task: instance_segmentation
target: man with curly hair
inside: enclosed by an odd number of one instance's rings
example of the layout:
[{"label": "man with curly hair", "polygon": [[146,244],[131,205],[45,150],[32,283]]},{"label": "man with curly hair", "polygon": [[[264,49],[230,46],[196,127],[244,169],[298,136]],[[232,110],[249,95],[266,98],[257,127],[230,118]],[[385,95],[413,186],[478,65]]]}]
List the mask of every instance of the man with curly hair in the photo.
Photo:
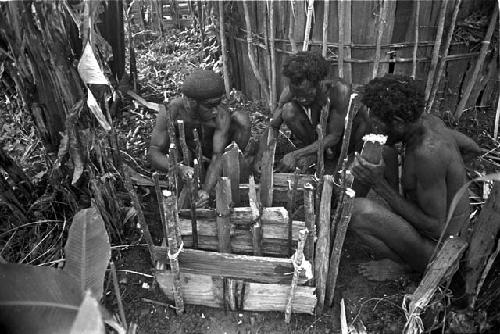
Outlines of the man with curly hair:
[{"label": "man with curly hair", "polygon": [[370,163],[357,154],[351,171],[356,179],[370,186],[387,203],[388,207],[374,200],[362,198],[355,198],[350,228],[380,260],[371,262],[360,266],[361,272],[370,279],[378,280],[395,279],[405,272],[411,271],[420,273],[424,271],[442,233],[447,237],[459,234],[469,222],[469,199],[466,192],[460,199],[447,228],[443,231],[451,202],[456,192],[467,180],[462,156],[469,159],[474,157],[481,151],[476,143],[466,136],[457,131],[447,128],[438,117],[424,113],[424,97],[421,86],[414,80],[408,77],[388,75],[374,79],[364,86],[362,101],[370,110],[371,127],[377,132],[388,136],[387,145],[390,147],[401,141],[404,152],[401,181],[403,191],[402,195],[393,187],[384,173],[387,169],[397,170],[397,166],[388,166],[392,162],[384,159],[377,165]]},{"label": "man with curly hair", "polygon": [[[338,157],[343,135],[345,118],[351,93],[351,86],[344,80],[339,78],[327,81],[323,81],[327,76],[329,64],[319,53],[307,51],[291,55],[286,61],[283,67],[283,74],[288,79],[288,83],[281,93],[278,105],[274,112],[270,128],[278,130],[284,122],[291,131],[293,136],[300,141],[300,147],[296,150],[285,155],[277,168],[283,172],[293,171],[299,161],[311,162],[315,160],[316,154],[319,148],[317,137],[316,127],[320,121],[321,110],[330,98],[330,106],[326,133],[324,139],[324,148],[330,152],[332,157]],[[354,119],[350,147],[351,153],[355,148],[360,149],[361,139],[367,127],[367,115],[365,110],[360,110]],[[264,135],[260,150],[262,150],[262,144],[268,136]],[[302,171],[308,166],[301,166]]]}]

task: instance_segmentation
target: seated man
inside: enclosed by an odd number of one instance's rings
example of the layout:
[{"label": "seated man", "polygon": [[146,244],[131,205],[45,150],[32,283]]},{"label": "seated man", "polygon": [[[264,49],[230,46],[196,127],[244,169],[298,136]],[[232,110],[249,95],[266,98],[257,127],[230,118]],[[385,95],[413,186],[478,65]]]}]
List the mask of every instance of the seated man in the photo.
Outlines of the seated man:
[{"label": "seated man", "polygon": [[[183,120],[185,124],[186,143],[195,157],[193,129],[198,129],[203,155],[211,158],[202,188],[198,193],[197,206],[203,206],[209,198],[208,192],[214,187],[221,170],[221,156],[225,148],[231,141],[235,141],[240,149],[244,149],[250,137],[250,120],[248,115],[239,111],[230,111],[227,107],[220,105],[222,99],[225,92],[223,79],[213,71],[200,70],[194,72],[186,78],[181,89],[183,95],[172,100],[167,107],[175,124],[177,120]],[[167,116],[165,112],[159,112],[152,134],[149,152],[152,165],[155,169],[166,172],[170,169],[168,156],[170,140],[167,127]],[[182,179],[193,173],[193,168],[180,164],[179,169]]]},{"label": "seated man", "polygon": [[[321,55],[313,52],[300,52],[289,57],[283,66],[283,75],[289,79],[288,84],[281,93],[277,109],[274,112],[270,129],[278,130],[283,122],[288,126],[294,137],[301,141],[302,147],[285,155],[279,165],[279,170],[283,172],[293,171],[299,160],[310,161],[314,162],[319,146],[317,139],[316,127],[320,122],[321,111],[327,102],[327,98],[331,99],[327,122],[327,129],[324,135],[324,146],[334,158],[338,158],[343,137],[344,127],[351,91],[351,86],[342,79],[338,78],[332,81],[322,81],[326,77],[329,64]],[[361,108],[354,119],[350,143],[350,152],[361,148],[362,143],[361,139],[367,128],[367,114],[365,109]],[[260,150],[262,152],[265,141],[268,135],[264,135]],[[254,163],[254,169],[259,170],[258,165]]]},{"label": "seated man", "polygon": [[[350,228],[371,250],[375,256],[385,260],[375,261],[361,266],[362,273],[371,279],[380,280],[396,278],[405,272],[414,272],[423,273],[433,253],[445,225],[450,204],[456,192],[466,181],[466,173],[461,153],[471,158],[479,153],[479,147],[468,137],[456,131],[446,128],[443,122],[437,117],[423,113],[425,103],[422,90],[413,79],[401,76],[387,75],[383,77],[374,79],[364,86],[362,102],[371,109],[370,116],[371,124],[374,131],[389,136],[386,145],[393,146],[398,142],[402,143],[404,153],[401,181],[404,195],[400,195],[384,175],[384,169],[388,167],[392,170],[398,170],[393,166],[386,166],[388,160],[374,166],[357,154],[352,170],[356,179],[370,186],[383,199],[388,203],[388,207],[369,199],[355,198]],[[447,228],[444,232],[445,237],[452,235],[458,235],[469,222],[469,199],[466,192],[460,199]]]}]

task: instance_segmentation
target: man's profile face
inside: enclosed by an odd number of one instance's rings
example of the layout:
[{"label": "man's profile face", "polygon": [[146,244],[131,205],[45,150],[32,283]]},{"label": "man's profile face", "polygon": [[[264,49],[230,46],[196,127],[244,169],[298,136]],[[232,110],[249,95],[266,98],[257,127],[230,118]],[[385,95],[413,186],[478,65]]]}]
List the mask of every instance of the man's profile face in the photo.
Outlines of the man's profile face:
[{"label": "man's profile face", "polygon": [[370,120],[372,128],[373,133],[383,134],[388,136],[386,143],[390,145],[398,142],[402,140],[404,136],[406,127],[402,119],[398,117],[394,117],[389,120],[384,120],[378,117],[371,112],[370,113]]},{"label": "man's profile face", "polygon": [[299,104],[304,106],[308,106],[312,105],[316,98],[317,92],[316,84],[306,79],[305,79],[300,82],[296,82],[290,81],[290,88],[292,95],[293,93],[294,98]]},{"label": "man's profile face", "polygon": [[217,97],[200,100],[197,101],[198,107],[198,112],[202,121],[205,120],[213,119],[215,116],[217,112],[216,111],[217,106],[219,106],[223,98],[223,96],[219,96],[221,97]]}]

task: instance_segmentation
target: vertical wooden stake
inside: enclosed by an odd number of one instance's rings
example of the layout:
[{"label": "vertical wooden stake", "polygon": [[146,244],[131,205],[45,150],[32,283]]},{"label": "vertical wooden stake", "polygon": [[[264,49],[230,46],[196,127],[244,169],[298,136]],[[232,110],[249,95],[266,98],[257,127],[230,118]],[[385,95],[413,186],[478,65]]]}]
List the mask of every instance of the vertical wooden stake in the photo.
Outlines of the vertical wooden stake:
[{"label": "vertical wooden stake", "polygon": [[376,46],[375,59],[373,65],[372,74],[372,78],[377,78],[381,54],[381,43],[384,31],[385,23],[390,0],[384,0],[382,5],[380,5],[379,15],[378,22],[378,33],[376,42]]},{"label": "vertical wooden stake", "polygon": [[312,19],[314,11],[314,0],[308,0],[307,16],[305,28],[304,39],[302,51],[308,51],[309,45],[310,36],[310,32],[312,24]]},{"label": "vertical wooden stake", "polygon": [[314,209],[314,187],[309,183],[304,184],[304,197],[305,219],[305,226],[309,232],[308,236],[306,240],[304,252],[306,260],[312,263],[315,263],[314,258],[314,246],[316,235],[316,224],[315,226],[316,217]]},{"label": "vertical wooden stake", "polygon": [[496,5],[494,12],[490,20],[487,32],[483,41],[482,41],[480,53],[479,58],[478,58],[471,78],[467,84],[466,88],[462,96],[456,111],[455,115],[458,120],[464,111],[465,106],[469,98],[473,88],[476,84],[476,80],[480,70],[483,65],[487,52],[489,48],[491,39],[497,22],[497,18],[499,13],[499,9]]},{"label": "vertical wooden stake", "polygon": [[198,162],[198,168],[199,166],[198,173],[198,180],[200,184],[203,184],[204,180],[203,161],[203,156],[201,143],[197,129],[194,129],[193,132],[194,140],[195,144],[196,158]]},{"label": "vertical wooden stake", "polygon": [[269,9],[269,35],[270,39],[271,73],[271,84],[270,82],[271,90],[271,102],[272,106],[271,110],[274,110],[277,104],[277,82],[276,59],[275,40],[275,33],[274,10],[274,1],[271,0],[267,2]]},{"label": "vertical wooden stake", "polygon": [[318,239],[316,244],[315,273],[317,293],[317,313],[320,314],[323,310],[325,299],[330,249],[330,218],[331,202],[333,186],[333,177],[330,175],[325,175],[324,178],[318,224]]},{"label": "vertical wooden stake", "polygon": [[344,29],[345,5],[346,5],[345,1],[338,1],[338,23],[339,29],[338,33],[339,33],[338,39],[339,43],[338,50],[338,77],[343,78],[344,78],[344,41],[345,43]]},{"label": "vertical wooden stake", "polygon": [[295,5],[293,0],[291,1],[290,2],[290,11],[289,20],[288,33],[288,37],[290,42],[292,54],[293,52],[294,54],[298,52],[298,49],[294,38],[295,16],[294,7]]},{"label": "vertical wooden stake", "polygon": [[216,192],[217,230],[218,239],[219,251],[223,253],[230,253],[231,251],[230,231],[231,225],[230,217],[231,195],[231,184],[229,178],[225,177],[221,177],[218,181],[216,185]]},{"label": "vertical wooden stake", "polygon": [[419,26],[420,6],[420,1],[422,0],[416,0],[415,5],[416,5],[415,14],[415,25],[414,29],[415,33],[415,42],[413,50],[412,69],[412,78],[415,79],[416,77],[417,57],[418,46],[419,38]]},{"label": "vertical wooden stake", "polygon": [[442,0],[441,3],[439,19],[438,28],[436,36],[436,40],[434,45],[433,54],[431,61],[431,65],[429,70],[425,92],[425,101],[427,102],[429,98],[431,89],[434,81],[435,72],[437,65],[439,57],[439,53],[441,46],[442,37],[446,16],[446,9],[448,0]]},{"label": "vertical wooden stake", "polygon": [[292,278],[291,287],[286,306],[285,311],[285,323],[290,323],[292,310],[292,303],[295,295],[295,291],[297,284],[299,274],[299,270],[302,264],[303,259],[304,255],[303,251],[304,251],[305,240],[306,240],[308,234],[308,230],[304,229],[299,231],[298,242],[298,246],[293,260],[294,262],[294,273]]},{"label": "vertical wooden stake", "polygon": [[229,79],[228,69],[227,62],[227,51],[225,35],[224,28],[224,1],[220,1],[218,4],[219,10],[220,37],[221,49],[223,68],[223,76],[226,95],[228,98],[231,90],[231,85]]},{"label": "vertical wooden stake", "polygon": [[226,149],[222,156],[222,164],[223,176],[228,177],[231,183],[231,193],[232,199],[234,206],[239,206],[240,202],[239,185],[240,176],[239,155],[239,149],[236,143],[233,141]]},{"label": "vertical wooden stake", "polygon": [[163,198],[162,191],[160,187],[160,182],[159,173],[155,171],[152,175],[153,180],[155,188],[156,197],[157,197],[159,211],[164,233],[162,245],[164,247],[166,247],[166,241],[168,236],[167,229],[166,225],[167,226],[165,214],[165,210],[163,204]]},{"label": "vertical wooden stake", "polygon": [[185,132],[184,121],[182,120],[177,120],[178,129],[179,133],[179,140],[182,153],[183,157],[183,161],[184,165],[189,166],[191,161],[190,156],[189,149],[186,141]]},{"label": "vertical wooden stake", "polygon": [[262,162],[260,183],[260,199],[262,206],[267,207],[271,207],[273,202],[273,171],[274,159],[277,141],[275,136],[274,131],[268,131],[267,147],[263,154],[262,158]]},{"label": "vertical wooden stake", "polygon": [[328,46],[327,47],[328,39],[329,11],[329,7],[330,1],[326,0],[324,2],[324,6],[322,34],[322,55],[326,60],[327,56]]},{"label": "vertical wooden stake", "polygon": [[117,278],[116,269],[115,265],[113,261],[110,262],[110,267],[112,275],[115,297],[116,297],[119,310],[120,318],[122,324],[125,328],[129,328],[127,323],[123,305],[120,290],[119,283]]},{"label": "vertical wooden stake", "polygon": [[347,158],[348,154],[348,150],[349,146],[352,129],[353,120],[356,114],[360,107],[360,104],[355,101],[357,94],[353,93],[350,97],[347,114],[345,121],[345,125],[341,150],[337,164],[333,175],[335,176],[342,165]]},{"label": "vertical wooden stake", "polygon": [[261,207],[258,201],[256,191],[254,176],[250,174],[249,181],[249,205],[252,211],[252,219],[253,223],[252,230],[252,242],[254,255],[258,256],[262,256],[262,229],[260,217],[261,215]]},{"label": "vertical wooden stake", "polygon": [[177,233],[178,229],[178,217],[177,200],[175,194],[167,190],[163,190],[163,206],[165,209],[165,214],[166,228],[168,235],[168,254],[171,270],[174,276],[173,281],[174,291],[173,291],[177,314],[184,313],[184,302],[181,289],[180,271],[178,257],[179,252],[182,251],[183,244]]},{"label": "vertical wooden stake", "polygon": [[355,192],[351,188],[347,188],[342,203],[342,213],[338,225],[337,223],[335,237],[333,243],[333,248],[331,253],[328,274],[327,279],[326,296],[329,307],[333,304],[334,292],[338,276],[338,272],[341,254],[342,249],[349,222],[351,218],[352,209]]},{"label": "vertical wooden stake", "polygon": [[292,256],[292,228],[294,208],[295,208],[296,196],[298,185],[298,180],[300,171],[297,167],[295,168],[293,186],[291,180],[288,180],[288,191],[287,195],[288,199],[288,204],[287,208],[288,214],[288,243],[287,241],[288,248],[288,252],[289,256]]},{"label": "vertical wooden stake", "polygon": [[198,189],[196,183],[196,177],[189,177],[186,181],[186,186],[189,190],[190,200],[191,224],[192,232],[192,240],[193,244],[192,245],[193,248],[198,248],[198,241],[197,218],[196,208],[197,194]]}]

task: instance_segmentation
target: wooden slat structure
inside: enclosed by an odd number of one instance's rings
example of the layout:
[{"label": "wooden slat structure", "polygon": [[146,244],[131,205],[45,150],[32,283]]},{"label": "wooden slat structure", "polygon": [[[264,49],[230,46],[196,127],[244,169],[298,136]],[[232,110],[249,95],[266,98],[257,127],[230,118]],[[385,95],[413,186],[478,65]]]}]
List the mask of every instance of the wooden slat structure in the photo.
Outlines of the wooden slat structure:
[{"label": "wooden slat structure", "polygon": [[[444,0],[409,1],[405,0],[390,0],[378,1],[358,0],[354,1],[338,0],[329,1],[328,14],[324,13],[325,6],[324,1],[315,0],[314,11],[308,49],[322,53],[323,37],[323,20],[328,17],[328,25],[325,30],[327,39],[327,58],[332,64],[329,77],[336,77],[340,74],[355,86],[365,84],[372,78],[380,29],[380,61],[377,72],[378,77],[388,73],[394,73],[411,76],[413,51],[415,44],[415,34],[417,3],[419,4],[416,79],[426,81],[430,69],[432,54],[437,35],[440,9]],[[234,20],[231,32],[227,31],[232,78],[235,88],[242,91],[249,97],[255,99],[265,99],[271,78],[269,71],[269,31],[265,31],[269,19],[268,6],[258,1],[246,1],[253,30],[251,35],[257,68],[265,77],[265,87],[260,86],[248,64],[247,51],[246,28],[243,20]],[[298,47],[302,49],[307,17],[308,0],[274,1],[274,25],[275,63],[278,75],[276,79],[278,97],[285,84],[285,79],[280,73],[284,61],[288,55],[292,53],[290,34]],[[467,82],[471,78],[479,53],[463,43],[455,41],[450,48],[446,64],[445,77],[440,80],[436,102],[440,101],[442,110],[450,110],[454,113]],[[478,77],[476,86],[467,102],[465,109],[476,105],[493,106],[497,103],[498,85],[495,74],[498,73],[496,57],[490,49]],[[478,10],[491,7],[492,14],[496,1],[462,1],[458,15],[458,23],[471,14]],[[243,17],[243,3],[239,1],[227,9],[226,15],[233,17]],[[455,8],[455,1],[449,1],[446,11],[445,34]],[[343,64],[341,72],[337,66],[341,58]],[[386,20],[381,21],[380,13],[384,14]],[[339,24],[343,20],[343,29],[339,29]],[[440,57],[445,53],[441,48]],[[294,8],[292,16],[292,3]]]}]

